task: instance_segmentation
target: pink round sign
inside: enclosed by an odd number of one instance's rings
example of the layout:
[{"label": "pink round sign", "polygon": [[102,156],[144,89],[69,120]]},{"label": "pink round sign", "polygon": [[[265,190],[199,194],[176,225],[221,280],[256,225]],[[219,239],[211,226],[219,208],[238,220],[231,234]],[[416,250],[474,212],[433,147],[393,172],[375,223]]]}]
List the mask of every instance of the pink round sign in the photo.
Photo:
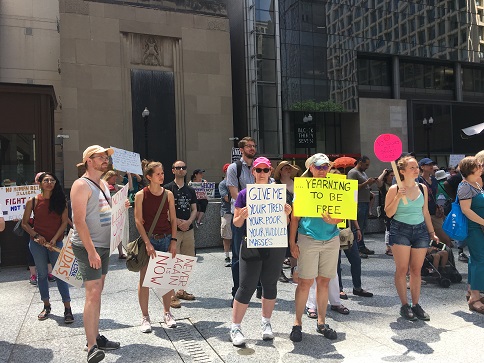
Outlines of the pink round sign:
[{"label": "pink round sign", "polygon": [[389,162],[394,161],[399,158],[402,153],[402,143],[398,136],[391,134],[380,134],[376,139],[374,143],[374,152],[376,156],[380,161],[385,162]]}]

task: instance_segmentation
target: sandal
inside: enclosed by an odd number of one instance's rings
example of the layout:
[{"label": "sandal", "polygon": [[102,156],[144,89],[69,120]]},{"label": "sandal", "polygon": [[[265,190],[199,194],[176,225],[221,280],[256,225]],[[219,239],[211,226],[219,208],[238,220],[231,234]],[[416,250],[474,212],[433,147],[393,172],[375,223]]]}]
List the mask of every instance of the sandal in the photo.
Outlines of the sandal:
[{"label": "sandal", "polygon": [[477,308],[475,306],[476,303],[481,301],[480,300],[476,300],[478,301],[471,302],[467,305],[469,305],[469,310],[474,311],[479,313],[484,314],[484,305],[481,305],[481,307]]},{"label": "sandal", "polygon": [[340,293],[340,299],[347,300],[348,300],[348,298],[347,294],[342,291]]},{"label": "sandal", "polygon": [[64,323],[66,324],[70,324],[74,322],[74,317],[70,308],[69,309],[65,309],[64,316]]},{"label": "sandal", "polygon": [[348,315],[350,313],[349,309],[341,304],[342,305],[337,306],[335,305],[331,305],[331,309],[332,311],[336,311],[341,314],[346,315]]},{"label": "sandal", "polygon": [[40,314],[38,316],[38,320],[42,321],[47,319],[51,312],[51,307],[50,305],[46,306],[44,304],[44,307]]},{"label": "sandal", "polygon": [[336,331],[330,328],[328,324],[317,324],[317,326],[316,331],[321,334],[328,339],[333,340],[337,339],[337,335]]},{"label": "sandal", "polygon": [[315,309],[311,309],[307,307],[306,308],[306,314],[309,318],[314,319],[316,319],[318,317],[317,312]]},{"label": "sandal", "polygon": [[392,251],[390,250],[386,250],[385,253],[385,255],[392,257],[393,255]]}]

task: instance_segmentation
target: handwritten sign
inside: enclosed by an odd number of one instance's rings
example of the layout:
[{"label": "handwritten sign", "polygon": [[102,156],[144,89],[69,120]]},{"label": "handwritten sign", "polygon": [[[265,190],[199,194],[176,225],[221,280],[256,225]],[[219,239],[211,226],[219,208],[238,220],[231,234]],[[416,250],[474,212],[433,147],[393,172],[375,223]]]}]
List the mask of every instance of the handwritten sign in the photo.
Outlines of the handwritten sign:
[{"label": "handwritten sign", "polygon": [[207,197],[212,198],[214,197],[215,189],[215,182],[192,182],[191,181],[190,186],[195,189],[197,199],[207,199]]},{"label": "handwritten sign", "polygon": [[357,220],[357,208],[358,184],[357,180],[350,180],[331,177],[325,178],[294,178],[294,184],[295,198],[293,202],[294,215],[300,217],[321,217],[321,213],[328,213],[332,218]]},{"label": "handwritten sign", "polygon": [[398,159],[402,153],[402,143],[399,137],[393,134],[380,134],[376,139],[374,143],[374,152],[378,159],[383,162],[389,162],[394,161]]},{"label": "handwritten sign", "polygon": [[55,277],[60,279],[73,286],[80,288],[83,282],[81,274],[79,270],[78,262],[74,254],[72,249],[71,236],[73,232],[73,229],[71,229],[68,235],[64,240],[63,247],[58,257],[55,265],[52,272]]},{"label": "handwritten sign", "polygon": [[248,211],[247,225],[247,248],[254,248],[287,247],[288,242],[287,227],[287,218],[284,209],[286,202],[286,184],[248,184],[246,199]]},{"label": "handwritten sign", "polygon": [[113,166],[116,170],[129,172],[134,173],[140,175],[144,175],[141,168],[141,164],[140,155],[137,153],[117,148],[111,146],[115,153],[111,157],[113,162]]},{"label": "handwritten sign", "polygon": [[128,185],[123,186],[116,194],[112,196],[111,225],[111,230],[110,249],[111,253],[114,251],[122,240],[124,235],[124,231],[126,220],[128,217],[128,212],[126,208],[125,203],[128,193]]},{"label": "handwritten sign", "polygon": [[29,199],[35,196],[40,193],[40,189],[38,185],[23,185],[21,186],[14,186],[4,187],[0,188],[0,205],[3,206],[3,210],[0,211],[3,218],[7,221],[22,219],[26,204]]},{"label": "handwritten sign", "polygon": [[196,263],[197,259],[196,257],[189,256],[178,254],[173,259],[170,253],[156,251],[156,258],[150,258],[148,265],[147,270],[143,284],[144,287],[148,287],[167,292],[173,289],[186,289]]},{"label": "handwritten sign", "polygon": [[449,162],[448,166],[451,167],[456,168],[461,160],[466,156],[462,154],[451,154],[449,158]]},{"label": "handwritten sign", "polygon": [[295,135],[296,147],[315,147],[315,130],[314,126],[307,125],[303,124],[300,124],[295,126]]}]

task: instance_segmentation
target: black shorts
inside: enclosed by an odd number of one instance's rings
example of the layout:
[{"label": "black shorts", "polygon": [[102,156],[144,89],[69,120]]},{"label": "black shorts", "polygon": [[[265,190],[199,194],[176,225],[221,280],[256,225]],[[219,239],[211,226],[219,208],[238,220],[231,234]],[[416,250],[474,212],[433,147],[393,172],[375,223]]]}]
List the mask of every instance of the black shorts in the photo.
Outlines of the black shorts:
[{"label": "black shorts", "polygon": [[208,204],[208,200],[206,199],[200,199],[198,200],[197,201],[197,211],[205,213]]}]

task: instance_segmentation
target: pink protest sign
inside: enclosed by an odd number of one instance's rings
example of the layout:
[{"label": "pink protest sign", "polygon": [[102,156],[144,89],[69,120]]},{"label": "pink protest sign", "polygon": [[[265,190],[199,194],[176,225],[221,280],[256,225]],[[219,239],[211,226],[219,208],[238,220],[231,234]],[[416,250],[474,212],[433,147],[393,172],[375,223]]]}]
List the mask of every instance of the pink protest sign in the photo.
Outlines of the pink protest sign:
[{"label": "pink protest sign", "polygon": [[390,162],[394,161],[399,158],[402,153],[402,143],[398,136],[391,134],[380,134],[376,139],[374,143],[374,152],[376,156],[380,161],[385,162]]}]

